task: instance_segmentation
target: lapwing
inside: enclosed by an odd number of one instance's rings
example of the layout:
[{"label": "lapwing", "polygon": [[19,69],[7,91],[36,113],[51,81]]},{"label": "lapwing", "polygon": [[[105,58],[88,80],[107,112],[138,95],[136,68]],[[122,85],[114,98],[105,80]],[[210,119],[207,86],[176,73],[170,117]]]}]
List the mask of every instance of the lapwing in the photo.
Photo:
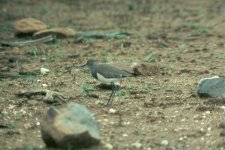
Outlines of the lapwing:
[{"label": "lapwing", "polygon": [[100,63],[96,60],[91,59],[87,61],[86,64],[82,65],[83,66],[88,66],[89,69],[92,76],[93,77],[98,80],[104,83],[110,83],[112,87],[112,92],[108,101],[106,105],[107,106],[111,107],[113,103],[113,99],[117,90],[119,90],[119,86],[115,85],[115,83],[119,81],[121,79],[125,77],[133,77],[136,75],[132,73],[125,70],[123,70],[109,64],[101,63]]}]

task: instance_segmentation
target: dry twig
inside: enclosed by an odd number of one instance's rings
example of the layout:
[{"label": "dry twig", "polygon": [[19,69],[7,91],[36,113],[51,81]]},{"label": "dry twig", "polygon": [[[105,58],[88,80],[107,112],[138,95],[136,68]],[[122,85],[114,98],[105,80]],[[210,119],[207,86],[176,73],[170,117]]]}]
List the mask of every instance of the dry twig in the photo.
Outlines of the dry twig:
[{"label": "dry twig", "polygon": [[56,37],[52,35],[51,35],[41,38],[33,40],[23,41],[14,42],[8,41],[1,41],[0,44],[1,42],[1,46],[6,47],[21,47],[33,44],[42,43],[50,42],[56,39]]},{"label": "dry twig", "polygon": [[17,94],[17,95],[21,97],[25,97],[30,98],[32,96],[39,95],[43,95],[45,96],[44,100],[52,101],[56,98],[59,98],[61,101],[66,102],[66,100],[69,98],[67,97],[62,94],[58,92],[44,89],[41,90],[29,91],[27,91],[21,92]]}]

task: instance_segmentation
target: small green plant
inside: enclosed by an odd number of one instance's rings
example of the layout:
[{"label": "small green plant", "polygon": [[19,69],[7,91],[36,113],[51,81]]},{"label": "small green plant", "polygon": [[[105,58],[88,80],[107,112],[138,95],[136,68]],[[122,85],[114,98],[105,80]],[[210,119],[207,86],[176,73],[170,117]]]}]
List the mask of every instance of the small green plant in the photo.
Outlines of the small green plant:
[{"label": "small green plant", "polygon": [[189,48],[190,47],[186,44],[180,44],[179,46],[178,44],[178,49],[181,50],[185,50]]},{"label": "small green plant", "polygon": [[23,119],[23,116],[18,114],[18,115],[15,116],[16,121],[17,120],[19,120]]},{"label": "small green plant", "polygon": [[54,57],[49,55],[49,56],[44,57],[46,58],[46,62],[50,62],[54,61]]},{"label": "small green plant", "polygon": [[81,89],[80,93],[82,96],[86,96],[90,93],[88,92],[95,90],[95,87],[89,85],[85,83],[81,85]]},{"label": "small green plant", "polygon": [[115,95],[118,96],[121,102],[124,101],[127,96],[127,94],[124,90],[120,90],[118,91],[117,91]]},{"label": "small green plant", "polygon": [[36,150],[40,149],[35,146],[34,145],[24,148],[24,150]]},{"label": "small green plant", "polygon": [[10,129],[15,129],[16,126],[15,125],[13,122],[11,122],[7,124],[7,127]]},{"label": "small green plant", "polygon": [[37,56],[41,55],[41,53],[39,49],[37,48],[36,48],[32,49],[32,50],[25,53],[25,55],[37,57]]},{"label": "small green plant", "polygon": [[46,5],[46,6],[41,7],[39,11],[40,14],[45,15],[50,13],[53,12],[53,9],[50,7]]},{"label": "small green plant", "polygon": [[116,95],[120,97],[125,97],[126,96],[126,92],[124,90],[120,90],[116,92]]},{"label": "small green plant", "polygon": [[72,150],[73,149],[73,145],[69,144],[67,146],[67,150]]},{"label": "small green plant", "polygon": [[146,55],[143,59],[144,61],[150,63],[154,62],[158,62],[161,61],[162,57],[160,54],[150,54]]},{"label": "small green plant", "polygon": [[13,31],[14,29],[13,25],[9,23],[0,23],[0,31]]},{"label": "small green plant", "polygon": [[210,29],[208,27],[204,26],[199,28],[198,28],[197,32],[201,34],[206,33],[206,34],[210,32]]}]

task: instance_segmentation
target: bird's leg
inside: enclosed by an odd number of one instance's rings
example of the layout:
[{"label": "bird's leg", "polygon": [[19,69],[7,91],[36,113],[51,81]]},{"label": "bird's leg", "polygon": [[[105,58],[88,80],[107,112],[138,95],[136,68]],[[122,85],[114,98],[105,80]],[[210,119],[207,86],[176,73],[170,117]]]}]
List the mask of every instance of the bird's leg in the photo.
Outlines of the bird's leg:
[{"label": "bird's leg", "polygon": [[112,92],[108,101],[106,105],[106,106],[111,107],[112,105],[115,94],[118,89],[118,87],[113,83],[111,83],[112,87]]}]

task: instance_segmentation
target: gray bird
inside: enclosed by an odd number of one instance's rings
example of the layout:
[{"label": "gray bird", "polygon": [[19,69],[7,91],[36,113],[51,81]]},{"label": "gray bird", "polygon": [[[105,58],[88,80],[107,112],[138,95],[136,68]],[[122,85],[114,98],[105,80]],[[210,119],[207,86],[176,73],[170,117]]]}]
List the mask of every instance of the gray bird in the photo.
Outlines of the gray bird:
[{"label": "gray bird", "polygon": [[136,75],[134,74],[124,70],[122,70],[111,65],[102,63],[98,63],[98,61],[96,60],[91,59],[87,61],[86,64],[82,65],[83,66],[88,66],[89,69],[91,73],[92,77],[93,77],[98,80],[105,83],[110,83],[112,87],[112,92],[108,101],[106,105],[106,106],[110,106],[112,105],[114,96],[117,90],[119,90],[118,86],[115,85],[115,81],[116,82],[125,77],[132,77]]}]

